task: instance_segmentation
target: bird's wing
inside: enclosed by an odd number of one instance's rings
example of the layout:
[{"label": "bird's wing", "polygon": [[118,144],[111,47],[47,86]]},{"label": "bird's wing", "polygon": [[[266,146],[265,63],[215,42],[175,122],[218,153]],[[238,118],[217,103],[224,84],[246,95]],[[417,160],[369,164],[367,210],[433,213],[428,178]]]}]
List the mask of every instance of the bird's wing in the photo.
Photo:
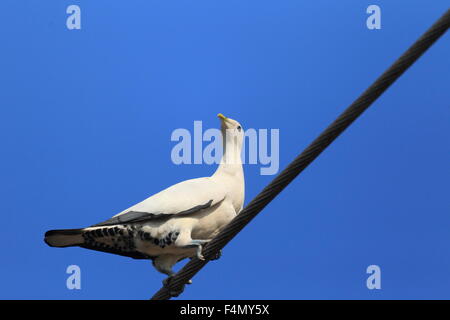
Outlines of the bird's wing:
[{"label": "bird's wing", "polygon": [[226,195],[226,188],[211,179],[212,178],[202,178],[187,180],[172,186],[125,210],[109,219],[93,226],[102,226],[142,222],[162,218],[167,218],[176,215],[184,215],[191,214],[200,210],[208,208],[222,202]]}]

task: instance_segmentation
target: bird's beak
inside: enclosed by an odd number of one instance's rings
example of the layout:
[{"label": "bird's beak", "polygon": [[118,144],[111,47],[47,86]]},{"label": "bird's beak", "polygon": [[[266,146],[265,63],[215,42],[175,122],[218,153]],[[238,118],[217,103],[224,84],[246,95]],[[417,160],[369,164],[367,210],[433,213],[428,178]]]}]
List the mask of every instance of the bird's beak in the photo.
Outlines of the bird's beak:
[{"label": "bird's beak", "polygon": [[231,118],[227,118],[227,117],[220,113],[217,115],[220,120],[221,120],[221,128],[223,129],[227,129],[232,127],[233,125],[233,120]]}]

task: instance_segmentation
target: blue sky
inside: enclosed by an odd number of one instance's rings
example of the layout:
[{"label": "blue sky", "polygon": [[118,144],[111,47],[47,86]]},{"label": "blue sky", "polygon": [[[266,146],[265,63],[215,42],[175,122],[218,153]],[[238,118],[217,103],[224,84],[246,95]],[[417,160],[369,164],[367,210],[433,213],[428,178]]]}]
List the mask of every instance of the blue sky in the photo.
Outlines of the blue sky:
[{"label": "blue sky", "polygon": [[[238,120],[247,128],[280,129],[280,168],[284,167],[401,54],[448,8],[448,1],[310,1],[286,0],[106,1],[45,1],[3,0],[0,5],[0,85],[0,131],[2,155],[0,161],[2,228],[0,275],[2,299],[147,299],[159,288],[164,277],[153,269],[150,263],[78,248],[58,249],[48,247],[42,240],[47,229],[83,227],[103,220],[162,189],[185,179],[211,175],[215,165],[174,165],[169,155],[175,143],[169,140],[173,129],[182,128],[192,129],[194,120],[201,120],[205,129],[218,127],[218,111]],[[187,299],[449,299],[450,274],[449,129],[450,38],[447,33],[343,134],[224,249],[222,259],[207,264],[181,297]],[[260,165],[245,165],[246,204],[274,177],[260,175]],[[82,30],[66,29],[66,8],[73,3],[81,7]],[[366,29],[366,8],[373,3],[381,6],[381,30]],[[81,267],[81,290],[66,289],[66,268],[73,263]],[[367,290],[368,265],[380,265],[382,290]]]}]

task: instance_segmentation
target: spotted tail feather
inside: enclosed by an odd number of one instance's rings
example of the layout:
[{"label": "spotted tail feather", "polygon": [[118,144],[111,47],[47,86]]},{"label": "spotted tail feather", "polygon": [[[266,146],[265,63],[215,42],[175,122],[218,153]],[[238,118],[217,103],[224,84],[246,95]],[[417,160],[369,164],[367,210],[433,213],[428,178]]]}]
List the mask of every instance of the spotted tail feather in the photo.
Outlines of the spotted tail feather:
[{"label": "spotted tail feather", "polygon": [[118,226],[96,227],[91,227],[80,229],[51,230],[46,232],[44,240],[50,247],[69,247],[76,246],[88,249],[110,253],[130,257],[136,259],[152,259],[152,257],[137,251],[134,242],[135,228],[131,226],[117,225]]}]

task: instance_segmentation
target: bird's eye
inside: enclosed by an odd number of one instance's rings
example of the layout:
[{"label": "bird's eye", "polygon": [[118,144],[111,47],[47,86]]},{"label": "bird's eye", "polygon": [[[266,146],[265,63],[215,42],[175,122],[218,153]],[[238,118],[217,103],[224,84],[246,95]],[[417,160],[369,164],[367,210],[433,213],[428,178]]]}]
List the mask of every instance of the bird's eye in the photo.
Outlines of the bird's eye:
[{"label": "bird's eye", "polygon": [[242,128],[240,127],[242,126],[238,126],[237,129],[239,132],[240,132]]}]

